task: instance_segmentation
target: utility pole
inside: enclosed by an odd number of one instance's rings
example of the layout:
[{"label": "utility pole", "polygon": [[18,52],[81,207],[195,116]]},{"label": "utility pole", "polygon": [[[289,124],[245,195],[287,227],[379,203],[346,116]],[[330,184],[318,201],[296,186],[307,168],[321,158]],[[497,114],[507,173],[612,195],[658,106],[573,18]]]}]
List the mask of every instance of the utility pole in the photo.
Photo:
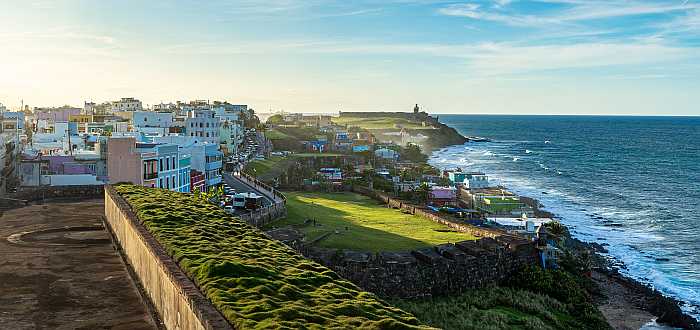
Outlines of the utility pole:
[{"label": "utility pole", "polygon": [[69,153],[71,157],[73,154],[71,141],[70,136],[70,124],[68,124],[68,126],[66,130],[68,137],[68,143]]}]

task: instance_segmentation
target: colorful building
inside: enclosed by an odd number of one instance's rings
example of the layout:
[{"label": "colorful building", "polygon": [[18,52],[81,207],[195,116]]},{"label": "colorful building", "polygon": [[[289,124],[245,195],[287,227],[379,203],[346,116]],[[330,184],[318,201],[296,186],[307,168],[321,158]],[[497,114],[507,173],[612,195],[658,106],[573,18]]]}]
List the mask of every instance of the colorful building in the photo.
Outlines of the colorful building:
[{"label": "colorful building", "polygon": [[454,187],[450,187],[436,186],[432,187],[428,195],[428,204],[436,206],[452,206],[456,205],[457,193],[457,189]]},{"label": "colorful building", "polygon": [[[161,143],[138,143],[134,137],[113,137],[108,140],[108,163],[109,183],[128,182],[149,187],[162,188],[180,192],[187,183],[188,175],[183,176],[187,168],[187,162],[179,162],[186,157],[180,157],[179,149],[177,145]],[[181,170],[180,163],[185,166]]]}]

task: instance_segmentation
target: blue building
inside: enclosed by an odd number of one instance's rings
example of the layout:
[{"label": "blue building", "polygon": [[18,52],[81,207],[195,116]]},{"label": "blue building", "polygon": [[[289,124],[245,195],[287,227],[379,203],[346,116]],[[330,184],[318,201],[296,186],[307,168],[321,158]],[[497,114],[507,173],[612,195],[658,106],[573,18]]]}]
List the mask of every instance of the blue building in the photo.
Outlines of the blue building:
[{"label": "blue building", "polygon": [[199,171],[205,175],[205,189],[209,190],[217,186],[222,182],[223,154],[219,149],[219,143],[209,143],[204,139],[198,137],[184,136],[160,136],[152,138],[152,140],[164,143],[174,144],[178,146],[180,153],[190,155],[190,162],[191,170]]},{"label": "blue building", "polygon": [[178,182],[177,191],[185,193],[190,193],[190,183],[191,175],[190,177],[191,167],[191,156],[188,154],[179,154]]}]

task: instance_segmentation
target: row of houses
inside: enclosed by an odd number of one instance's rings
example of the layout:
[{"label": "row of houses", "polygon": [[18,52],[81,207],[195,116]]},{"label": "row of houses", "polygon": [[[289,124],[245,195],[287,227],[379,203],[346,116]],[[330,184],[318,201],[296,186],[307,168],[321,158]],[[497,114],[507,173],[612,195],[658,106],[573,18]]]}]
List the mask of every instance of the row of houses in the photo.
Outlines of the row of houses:
[{"label": "row of houses", "polygon": [[22,143],[19,176],[22,186],[43,186],[97,184],[126,182],[184,192],[212,189],[221,183],[224,158],[228,155],[235,156],[244,140],[245,132],[244,125],[249,116],[247,106],[218,102],[193,101],[189,103],[163,104],[150,110],[143,110],[141,102],[132,98],[125,98],[119,101],[101,104],[87,103],[83,109],[66,106],[54,108],[36,108],[15,113],[3,111],[2,122],[14,122],[14,131]]}]

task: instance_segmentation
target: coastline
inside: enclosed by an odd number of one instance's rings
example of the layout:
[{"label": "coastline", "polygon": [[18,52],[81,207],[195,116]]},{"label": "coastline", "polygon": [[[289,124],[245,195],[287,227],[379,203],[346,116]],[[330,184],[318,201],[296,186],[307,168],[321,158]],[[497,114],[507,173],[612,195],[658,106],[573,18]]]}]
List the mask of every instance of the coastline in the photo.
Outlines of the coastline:
[{"label": "coastline", "polygon": [[[567,226],[565,239],[567,247],[581,253],[589,253],[594,256],[594,267],[591,278],[597,283],[601,295],[595,299],[596,305],[614,329],[638,329],[646,326],[651,329],[656,328],[672,327],[690,329],[700,329],[699,321],[681,309],[685,302],[673,297],[667,296],[647,284],[621,273],[620,269],[625,269],[624,263],[608,255],[604,245],[596,243],[588,243],[571,236]],[[526,204],[533,205],[538,216],[560,219],[556,214],[546,210],[544,205],[535,198],[527,196],[521,196]],[[433,149],[428,152],[433,155],[439,149]],[[448,127],[456,132],[456,129],[445,124],[440,123]]]}]

